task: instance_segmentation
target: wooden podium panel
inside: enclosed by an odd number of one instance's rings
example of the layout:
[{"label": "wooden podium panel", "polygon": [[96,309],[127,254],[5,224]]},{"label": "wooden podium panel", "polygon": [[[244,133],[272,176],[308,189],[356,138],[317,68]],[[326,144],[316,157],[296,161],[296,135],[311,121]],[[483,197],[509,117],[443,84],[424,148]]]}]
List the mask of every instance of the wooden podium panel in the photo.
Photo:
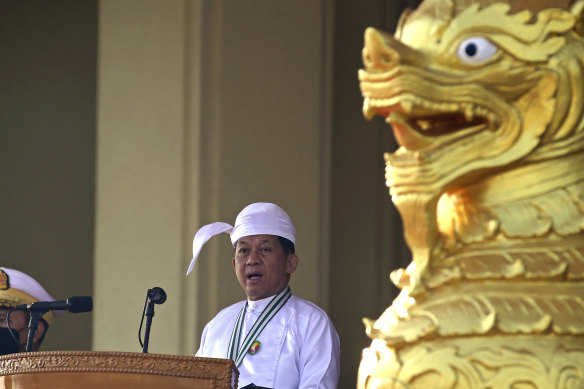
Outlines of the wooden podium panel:
[{"label": "wooden podium panel", "polygon": [[156,354],[113,352],[67,351],[53,351],[12,354],[0,357],[0,389],[100,389],[104,388],[119,389],[157,389],[162,388],[183,389],[228,389],[237,388],[238,372],[232,361],[228,359],[204,358]]}]

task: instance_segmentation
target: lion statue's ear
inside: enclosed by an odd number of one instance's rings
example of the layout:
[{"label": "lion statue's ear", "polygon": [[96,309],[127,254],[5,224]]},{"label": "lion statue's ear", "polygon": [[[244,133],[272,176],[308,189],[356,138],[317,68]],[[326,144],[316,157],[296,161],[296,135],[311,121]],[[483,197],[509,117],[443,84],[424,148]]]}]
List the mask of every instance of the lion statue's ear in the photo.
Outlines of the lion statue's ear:
[{"label": "lion statue's ear", "polygon": [[575,23],[574,30],[579,36],[584,37],[584,1],[578,1],[572,6],[571,11],[571,13],[576,16],[576,21]]}]

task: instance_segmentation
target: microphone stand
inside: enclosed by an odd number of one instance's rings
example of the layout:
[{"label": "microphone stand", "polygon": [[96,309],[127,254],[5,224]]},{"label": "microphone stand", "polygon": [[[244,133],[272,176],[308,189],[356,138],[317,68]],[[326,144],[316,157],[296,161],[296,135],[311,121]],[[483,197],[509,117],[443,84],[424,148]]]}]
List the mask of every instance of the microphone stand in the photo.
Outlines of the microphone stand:
[{"label": "microphone stand", "polygon": [[[155,287],[148,290],[147,294],[144,308],[145,314],[143,310],[142,318],[138,334],[140,342],[143,348],[142,353],[148,353],[148,348],[150,331],[153,315],[154,317],[154,304],[163,304],[166,300],[167,296],[165,291],[159,287]],[[142,343],[140,336],[144,315],[147,317],[144,338],[144,342]],[[147,307],[146,305],[146,301],[148,301]]]},{"label": "microphone stand", "polygon": [[36,311],[32,311],[31,313],[30,311],[30,318],[28,327],[29,327],[27,342],[26,349],[25,348],[26,353],[31,351],[33,339],[35,334],[38,327],[38,323],[40,318],[45,312]]},{"label": "microphone stand", "polygon": [[144,337],[143,348],[142,353],[148,353],[148,348],[150,331],[153,315],[154,317],[154,303],[151,298],[148,303],[145,315],[146,315],[146,323]]}]

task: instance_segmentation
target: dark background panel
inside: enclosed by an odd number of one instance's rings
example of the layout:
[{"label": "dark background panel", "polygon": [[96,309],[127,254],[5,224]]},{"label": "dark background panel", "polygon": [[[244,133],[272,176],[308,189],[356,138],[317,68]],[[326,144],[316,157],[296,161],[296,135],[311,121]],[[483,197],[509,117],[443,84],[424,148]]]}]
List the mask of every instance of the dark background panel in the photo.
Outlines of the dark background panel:
[{"label": "dark background panel", "polygon": [[[36,278],[57,300],[74,295],[91,295],[93,286],[94,185],[95,179],[95,142],[97,35],[97,1],[88,0],[30,1],[15,1],[1,0],[0,8],[0,265],[18,269]],[[78,314],[64,314],[55,320],[46,337],[43,349],[91,349],[91,313]]]}]

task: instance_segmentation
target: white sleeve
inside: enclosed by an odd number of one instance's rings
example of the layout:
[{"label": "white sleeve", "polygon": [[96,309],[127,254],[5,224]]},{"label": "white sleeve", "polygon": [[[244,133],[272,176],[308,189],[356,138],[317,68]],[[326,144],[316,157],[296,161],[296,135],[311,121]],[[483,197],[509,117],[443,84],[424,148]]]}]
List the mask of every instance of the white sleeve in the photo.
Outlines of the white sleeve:
[{"label": "white sleeve", "polygon": [[204,357],[204,347],[208,329],[209,325],[210,324],[207,324],[204,329],[202,334],[200,343],[199,348],[195,355],[197,357]]},{"label": "white sleeve", "polygon": [[299,385],[299,389],[311,389],[316,388],[337,389],[340,372],[340,343],[338,335],[332,323],[328,317],[324,312],[319,312],[311,316],[300,352],[299,358],[301,373]]}]

